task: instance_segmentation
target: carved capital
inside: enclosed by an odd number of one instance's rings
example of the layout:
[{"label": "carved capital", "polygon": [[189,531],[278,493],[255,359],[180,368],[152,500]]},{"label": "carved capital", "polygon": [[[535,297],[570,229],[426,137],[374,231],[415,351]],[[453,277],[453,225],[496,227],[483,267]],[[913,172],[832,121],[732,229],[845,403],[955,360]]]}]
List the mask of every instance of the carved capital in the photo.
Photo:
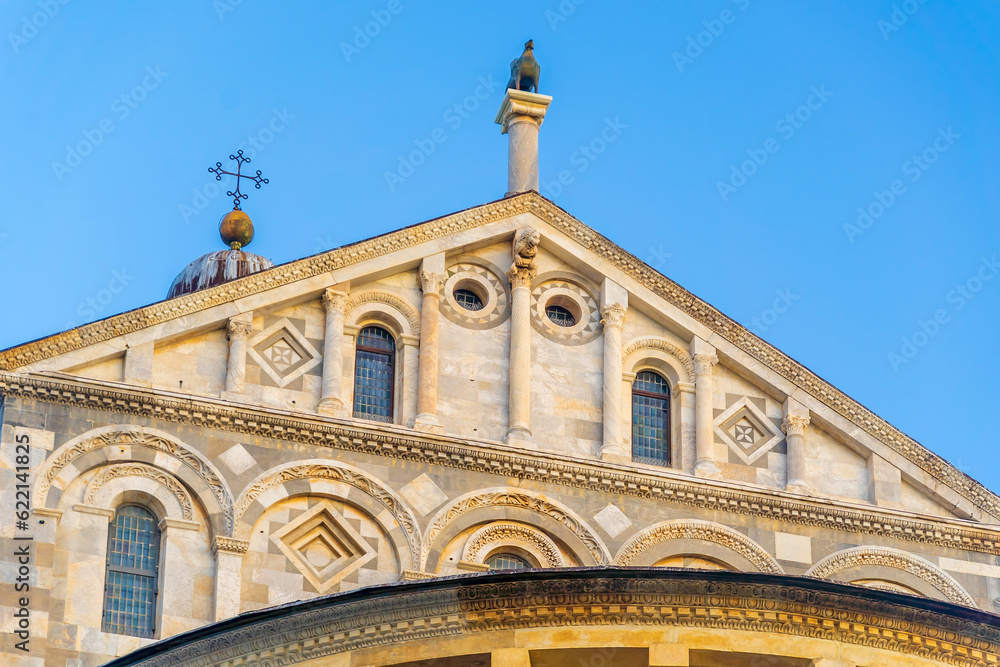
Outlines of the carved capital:
[{"label": "carved capital", "polygon": [[252,327],[252,322],[235,318],[229,320],[227,328],[228,334],[230,340],[245,340],[248,336]]},{"label": "carved capital", "polygon": [[327,288],[324,292],[322,298],[323,305],[327,312],[334,310],[342,312],[346,311],[347,300],[349,296],[347,293],[331,288]]},{"label": "carved capital", "polygon": [[530,289],[533,280],[537,272],[536,268],[526,268],[510,267],[512,268],[506,273],[512,289],[521,287]]},{"label": "carved capital", "polygon": [[236,538],[221,536],[215,536],[212,546],[212,550],[214,554],[223,553],[229,553],[241,556],[246,555],[249,545],[249,541]]},{"label": "carved capital", "polygon": [[446,279],[445,273],[421,272],[420,277],[422,291],[426,294],[428,293],[439,294]]},{"label": "carved capital", "polygon": [[693,358],[695,374],[696,376],[707,375],[711,375],[713,366],[718,363],[718,357],[714,354],[695,354]]},{"label": "carved capital", "polygon": [[781,426],[782,430],[786,435],[793,436],[800,436],[804,434],[804,429],[811,422],[808,416],[789,414],[784,417]]},{"label": "carved capital", "polygon": [[602,319],[601,322],[605,327],[612,326],[622,328],[627,309],[624,305],[617,303],[609,305],[601,310]]}]

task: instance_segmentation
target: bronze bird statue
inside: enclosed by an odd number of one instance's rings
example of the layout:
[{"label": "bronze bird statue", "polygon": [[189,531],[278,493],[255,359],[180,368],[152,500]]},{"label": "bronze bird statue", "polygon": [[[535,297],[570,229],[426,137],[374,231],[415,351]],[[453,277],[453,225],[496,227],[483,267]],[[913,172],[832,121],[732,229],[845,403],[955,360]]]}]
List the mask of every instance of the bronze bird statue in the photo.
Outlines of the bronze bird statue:
[{"label": "bronze bird statue", "polygon": [[525,45],[524,51],[520,57],[513,60],[511,64],[511,77],[506,88],[538,93],[538,83],[540,75],[540,66],[533,54],[533,40],[529,40]]}]

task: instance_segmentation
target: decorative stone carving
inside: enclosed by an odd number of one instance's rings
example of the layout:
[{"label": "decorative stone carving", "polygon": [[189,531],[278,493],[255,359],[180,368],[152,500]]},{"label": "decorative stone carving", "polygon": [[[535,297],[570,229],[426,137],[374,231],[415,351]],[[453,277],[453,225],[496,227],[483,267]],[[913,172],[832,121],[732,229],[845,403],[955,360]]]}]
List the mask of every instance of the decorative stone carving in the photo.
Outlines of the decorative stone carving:
[{"label": "decorative stone carving", "polygon": [[223,553],[233,554],[241,556],[245,555],[249,547],[249,541],[230,537],[218,536],[214,538],[212,545],[212,550],[214,554]]},{"label": "decorative stone carving", "polygon": [[366,291],[353,296],[348,301],[345,308],[347,324],[357,325],[356,318],[351,317],[353,311],[363,305],[372,303],[383,304],[395,310],[404,318],[409,330],[398,332],[419,336],[420,328],[420,317],[416,310],[407,302],[401,298],[391,293],[379,291]]},{"label": "decorative stone carving", "polygon": [[[507,291],[496,267],[488,266],[481,260],[474,258],[475,261],[463,261],[453,264],[446,269],[446,277],[441,304],[441,312],[449,320],[466,328],[480,330],[490,329],[500,325],[510,317],[511,306]],[[480,310],[469,310],[458,303],[454,295],[455,289],[468,289],[478,295],[484,304]]]},{"label": "decorative stone carving", "polygon": [[417,521],[412,513],[398,497],[387,487],[372,477],[358,470],[342,464],[330,462],[330,463],[311,463],[289,466],[264,476],[251,484],[240,497],[236,505],[236,519],[238,523],[256,499],[268,490],[298,479],[317,480],[333,480],[356,488],[374,499],[388,510],[401,528],[410,551],[411,562],[418,563],[420,558],[420,541],[417,532]]},{"label": "decorative stone carving", "polygon": [[[166,420],[177,424],[231,432],[251,437],[272,438],[279,434],[283,441],[371,454],[390,459],[450,466],[458,469],[503,475],[515,479],[557,484],[604,493],[656,498],[691,507],[771,519],[780,516],[784,521],[831,530],[841,530],[965,550],[1000,555],[1000,531],[984,526],[951,524],[944,531],[937,522],[882,512],[875,506],[869,511],[756,492],[745,488],[723,484],[706,497],[703,486],[666,470],[633,472],[623,467],[613,471],[582,462],[484,449],[470,442],[448,442],[384,430],[372,423],[363,428],[352,424],[321,423],[266,409],[254,409],[252,422],[247,420],[246,410],[192,397],[179,398],[61,380],[0,373],[0,390],[7,396],[84,408],[102,404],[111,413]],[[66,464],[62,464],[46,483],[41,472],[34,496],[41,500],[39,507],[54,502],[47,490]],[[61,448],[43,464],[43,472],[59,459]],[[139,431],[138,427],[117,427]]]},{"label": "decorative stone carving", "polygon": [[279,387],[285,387],[321,363],[321,354],[287,318],[283,318],[255,336],[249,342],[249,355]]},{"label": "decorative stone carving", "polygon": [[430,293],[439,294],[442,287],[446,279],[446,275],[442,273],[428,272],[424,271],[420,273],[421,288],[423,293]]},{"label": "decorative stone carving", "polygon": [[490,524],[480,529],[470,536],[463,550],[461,561],[476,563],[484,563],[491,551],[496,551],[498,547],[514,546],[523,548],[537,558],[540,567],[547,568],[564,566],[564,561],[555,543],[547,535],[536,529],[520,524],[504,522]]},{"label": "decorative stone carving", "polygon": [[377,556],[377,552],[336,510],[331,504],[323,502],[318,504],[282,527],[272,535],[272,540],[291,562],[320,593],[325,593],[337,585],[346,577],[359,569]]},{"label": "decorative stone carving", "polygon": [[944,571],[926,560],[915,555],[899,550],[886,547],[871,546],[850,548],[830,555],[822,559],[806,572],[806,576],[828,579],[835,579],[837,573],[850,568],[868,566],[878,566],[890,568],[910,573],[930,584],[953,603],[977,608],[976,603],[960,584]]},{"label": "decorative stone carving", "polygon": [[332,288],[328,288],[323,292],[322,301],[325,310],[329,311],[333,310],[346,313],[349,294]]},{"label": "decorative stone carving", "polygon": [[783,419],[781,427],[783,432],[789,436],[800,436],[804,435],[805,428],[810,422],[809,417],[794,415],[786,415]]},{"label": "decorative stone carving", "polygon": [[193,504],[191,498],[186,489],[171,475],[167,472],[149,465],[138,463],[125,463],[103,467],[89,483],[84,496],[84,502],[89,505],[94,505],[100,489],[112,479],[131,476],[149,478],[166,488],[177,500],[182,510],[182,519],[189,521],[194,521]]},{"label": "decorative stone carving", "polygon": [[622,356],[624,362],[636,352],[643,349],[657,349],[677,358],[683,365],[687,372],[686,380],[691,383],[695,382],[695,369],[693,361],[686,350],[668,341],[657,338],[644,338],[632,342],[624,348]]},{"label": "decorative stone carving", "polygon": [[627,308],[621,304],[616,303],[608,306],[602,309],[601,314],[602,318],[599,322],[606,327],[612,326],[620,328],[623,326]]},{"label": "decorative stone carving", "polygon": [[521,491],[494,490],[470,495],[460,499],[437,514],[425,534],[425,557],[440,532],[451,522],[467,512],[484,507],[513,507],[527,509],[550,517],[570,530],[583,544],[597,563],[606,565],[609,561],[606,547],[586,524],[567,510],[543,498]]},{"label": "decorative stone carving", "polygon": [[711,375],[713,366],[719,362],[718,357],[714,354],[696,354],[693,359],[694,363],[694,372],[695,378],[704,375]]},{"label": "decorative stone carving", "polygon": [[535,267],[534,260],[537,254],[537,249],[541,239],[539,231],[530,228],[523,228],[518,230],[515,234],[512,245],[512,257],[513,261],[509,271],[516,272],[522,270],[534,271]]},{"label": "decorative stone carving", "polygon": [[725,526],[704,521],[692,520],[675,520],[655,525],[644,530],[629,540],[620,550],[615,559],[615,565],[630,566],[640,554],[651,547],[669,540],[680,539],[699,540],[718,544],[741,556],[754,565],[761,572],[772,574],[782,574],[783,570],[775,559],[762,547],[741,533]]},{"label": "decorative stone carving", "polygon": [[51,487],[65,468],[89,452],[106,447],[146,447],[166,454],[187,465],[203,480],[221,509],[227,533],[231,533],[233,526],[233,503],[231,494],[213,467],[198,454],[180,443],[135,427],[115,427],[82,439],[72,444],[65,445],[54,453],[44,464],[39,474],[34,497],[38,499],[39,505],[45,505]]},{"label": "decorative stone carving", "polygon": [[[547,274],[539,277],[536,285],[532,288],[530,307],[532,327],[549,340],[565,345],[582,345],[590,342],[602,335],[601,315],[597,300],[593,294],[581,285],[566,279],[559,278],[550,280],[545,277],[552,274]],[[577,321],[573,326],[563,327],[551,322],[545,310],[550,305],[560,305],[573,312]]]},{"label": "decorative stone carving", "polygon": [[773,449],[783,439],[781,432],[767,415],[752,401],[747,397],[743,397],[715,418],[713,425],[715,434],[726,443],[729,447],[745,464],[750,465]]},{"label": "decorative stone carving", "polygon": [[231,342],[233,339],[246,339],[252,328],[252,322],[233,318],[229,320],[227,327],[227,334]]}]

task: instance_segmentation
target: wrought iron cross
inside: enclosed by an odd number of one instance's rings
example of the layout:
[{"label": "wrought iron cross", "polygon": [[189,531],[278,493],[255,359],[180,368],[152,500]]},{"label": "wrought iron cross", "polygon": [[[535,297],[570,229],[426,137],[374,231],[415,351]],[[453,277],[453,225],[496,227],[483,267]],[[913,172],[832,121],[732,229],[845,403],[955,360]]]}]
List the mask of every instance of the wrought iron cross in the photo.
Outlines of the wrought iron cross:
[{"label": "wrought iron cross", "polygon": [[230,175],[236,177],[236,187],[234,191],[227,191],[227,195],[234,197],[234,210],[240,210],[240,200],[248,199],[248,195],[240,192],[240,179],[242,178],[254,181],[256,189],[260,189],[261,185],[269,183],[268,179],[262,177],[262,173],[259,169],[254,176],[242,174],[241,170],[243,163],[249,163],[251,160],[243,155],[243,151],[239,150],[236,155],[230,155],[229,159],[237,162],[237,171],[235,173],[223,170],[221,162],[217,162],[215,167],[207,169],[210,172],[216,174],[216,180],[221,181],[223,175]]}]

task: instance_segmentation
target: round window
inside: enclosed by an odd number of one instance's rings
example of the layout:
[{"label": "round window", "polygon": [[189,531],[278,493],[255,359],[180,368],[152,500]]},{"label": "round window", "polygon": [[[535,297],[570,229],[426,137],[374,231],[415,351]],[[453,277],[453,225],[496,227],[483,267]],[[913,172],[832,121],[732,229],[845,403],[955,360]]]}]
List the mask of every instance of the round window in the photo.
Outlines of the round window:
[{"label": "round window", "polygon": [[557,305],[548,305],[545,310],[548,319],[558,326],[565,327],[573,327],[576,323],[576,319],[572,313],[565,307]]},{"label": "round window", "polygon": [[480,296],[471,290],[467,289],[456,289],[453,293],[455,300],[459,305],[467,310],[474,311],[483,310],[484,304]]}]

